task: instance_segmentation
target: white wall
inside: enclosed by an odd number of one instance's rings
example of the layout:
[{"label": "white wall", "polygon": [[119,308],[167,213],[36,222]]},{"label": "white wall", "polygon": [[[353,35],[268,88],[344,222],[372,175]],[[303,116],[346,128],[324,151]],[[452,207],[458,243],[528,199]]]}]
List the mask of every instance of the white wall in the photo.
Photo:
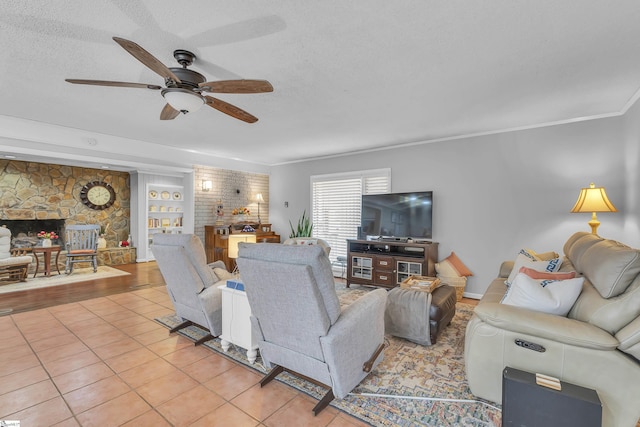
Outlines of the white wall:
[{"label": "white wall", "polygon": [[[403,148],[273,167],[270,184],[270,218],[276,232],[284,235],[289,233],[289,219],[295,222],[304,209],[310,210],[310,175],[386,167],[392,167],[392,188],[393,192],[434,190],[434,241],[440,242],[440,260],[453,250],[475,274],[468,282],[466,294],[480,296],[497,273],[501,261],[514,258],[520,247],[526,247],[541,252],[552,250],[562,253],[562,244],[574,231],[589,231],[590,214],[569,214],[582,187],[587,187],[590,182],[606,187],[607,193],[619,212],[599,214],[601,236],[620,240],[632,246],[640,247],[638,184],[638,140],[640,136],[640,108],[635,108],[624,116],[444,142],[430,143]],[[283,207],[286,200],[290,207]]]}]

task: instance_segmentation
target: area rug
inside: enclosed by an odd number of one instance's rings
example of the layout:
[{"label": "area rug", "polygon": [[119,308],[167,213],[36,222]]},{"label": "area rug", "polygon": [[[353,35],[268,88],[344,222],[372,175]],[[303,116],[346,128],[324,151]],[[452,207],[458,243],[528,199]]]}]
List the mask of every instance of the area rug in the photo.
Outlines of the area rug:
[{"label": "area rug", "polygon": [[130,273],[108,266],[99,266],[97,272],[93,273],[93,268],[75,268],[70,275],[66,275],[63,270],[59,276],[55,271],[51,276],[47,277],[40,274],[34,278],[29,276],[26,282],[18,282],[4,285],[0,285],[0,294],[24,290],[29,290],[69,284],[84,281],[101,279],[126,275],[129,275]]},{"label": "area rug", "polygon": [[[456,314],[451,324],[445,329],[435,345],[427,347],[387,335],[383,361],[347,398],[334,400],[331,405],[374,426],[500,426],[501,414],[499,405],[480,401],[471,394],[466,379],[464,368],[464,337],[466,325],[473,311],[473,306],[459,302],[456,306]],[[253,366],[247,362],[245,349],[232,346],[227,353],[221,349],[220,339],[207,340],[204,345],[262,373],[266,372],[259,356]],[[284,373],[278,376],[278,380],[318,399],[327,391],[309,382]],[[342,304],[347,305],[371,289],[357,286],[347,290],[343,284],[335,284]],[[191,326],[180,331],[181,335],[195,340],[205,335],[206,331],[196,326]],[[179,323],[180,319],[171,314],[155,320],[169,328]]]}]

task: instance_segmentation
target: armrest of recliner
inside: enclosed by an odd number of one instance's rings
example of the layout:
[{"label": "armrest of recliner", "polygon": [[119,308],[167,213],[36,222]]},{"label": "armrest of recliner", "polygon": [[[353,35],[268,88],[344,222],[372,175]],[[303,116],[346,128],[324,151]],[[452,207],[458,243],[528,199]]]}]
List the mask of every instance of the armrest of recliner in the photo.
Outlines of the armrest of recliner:
[{"label": "armrest of recliner", "polygon": [[504,278],[508,278],[516,262],[512,261],[504,261],[503,263],[502,261],[499,271],[499,275],[498,277]]},{"label": "armrest of recliner", "polygon": [[223,261],[219,260],[206,264],[212,269],[217,268],[221,268],[225,270],[226,270],[226,266]]},{"label": "armrest of recliner", "polygon": [[597,327],[582,321],[535,311],[519,307],[493,302],[487,302],[478,304],[474,311],[481,320],[497,328],[530,335],[569,345],[602,350],[613,350],[619,345],[618,340],[607,332]]},{"label": "armrest of recliner", "polygon": [[339,318],[331,327],[327,335],[320,338],[325,360],[329,367],[332,374],[334,395],[339,399],[347,395],[363,376],[363,365],[384,341],[384,311],[386,306],[387,292],[382,289],[377,289],[361,297],[342,311]]}]

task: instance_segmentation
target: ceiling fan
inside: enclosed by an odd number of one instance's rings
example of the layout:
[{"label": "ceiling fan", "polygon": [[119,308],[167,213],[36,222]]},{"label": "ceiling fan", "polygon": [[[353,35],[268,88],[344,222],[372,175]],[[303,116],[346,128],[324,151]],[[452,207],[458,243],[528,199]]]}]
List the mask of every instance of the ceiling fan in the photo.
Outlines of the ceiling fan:
[{"label": "ceiling fan", "polygon": [[267,80],[231,80],[207,82],[205,76],[188,68],[196,58],[194,54],[186,50],[175,50],[173,56],[182,67],[167,67],[151,54],[134,42],[114,36],[113,40],[147,67],[165,79],[165,87],[152,84],[109,81],[100,80],[66,79],[68,83],[104,86],[136,88],[155,90],[160,90],[162,95],[167,102],[160,114],[160,120],[172,120],[181,113],[186,114],[197,110],[205,104],[225,114],[248,123],[255,123],[259,119],[249,113],[233,105],[209,95],[202,95],[207,92],[240,94],[273,92],[273,87]]}]

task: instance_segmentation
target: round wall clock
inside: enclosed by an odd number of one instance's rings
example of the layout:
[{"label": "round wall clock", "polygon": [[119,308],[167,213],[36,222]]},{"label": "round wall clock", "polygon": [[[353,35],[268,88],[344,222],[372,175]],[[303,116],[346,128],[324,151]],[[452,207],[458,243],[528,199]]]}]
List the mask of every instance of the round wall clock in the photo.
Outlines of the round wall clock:
[{"label": "round wall clock", "polygon": [[100,181],[94,181],[83,186],[80,192],[81,201],[89,208],[97,210],[102,210],[112,206],[115,201],[116,197],[115,191],[112,186],[108,183]]}]

